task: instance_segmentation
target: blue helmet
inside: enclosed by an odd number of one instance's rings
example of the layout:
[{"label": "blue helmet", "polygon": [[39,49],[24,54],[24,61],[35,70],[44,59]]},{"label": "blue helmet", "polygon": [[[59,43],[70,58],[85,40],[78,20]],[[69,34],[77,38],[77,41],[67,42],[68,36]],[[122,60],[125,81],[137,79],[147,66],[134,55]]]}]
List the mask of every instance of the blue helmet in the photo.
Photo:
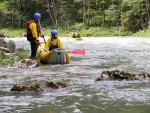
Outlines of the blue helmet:
[{"label": "blue helmet", "polygon": [[39,13],[35,13],[34,16],[34,18],[41,18],[41,15]]},{"label": "blue helmet", "polygon": [[52,30],[51,33],[51,35],[55,35],[58,34],[58,31],[56,30]]}]

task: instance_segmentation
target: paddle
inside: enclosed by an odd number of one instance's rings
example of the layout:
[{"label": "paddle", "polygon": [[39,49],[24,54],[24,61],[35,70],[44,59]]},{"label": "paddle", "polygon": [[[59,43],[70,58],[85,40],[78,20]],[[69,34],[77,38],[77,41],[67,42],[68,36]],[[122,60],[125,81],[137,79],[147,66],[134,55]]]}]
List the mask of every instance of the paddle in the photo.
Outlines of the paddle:
[{"label": "paddle", "polygon": [[[77,49],[70,51],[68,51],[66,52],[74,54],[79,55],[85,55],[85,50],[84,49],[82,50]],[[45,50],[41,45],[41,49],[46,52],[49,50]]]},{"label": "paddle", "polygon": [[84,50],[74,49],[76,50],[68,51],[68,53],[70,53],[78,55],[85,55],[85,50],[83,49]]},{"label": "paddle", "polygon": [[[40,25],[40,20],[37,22],[39,22],[40,32],[43,34],[42,32],[41,23]],[[45,37],[43,36],[44,42],[46,45]]]}]

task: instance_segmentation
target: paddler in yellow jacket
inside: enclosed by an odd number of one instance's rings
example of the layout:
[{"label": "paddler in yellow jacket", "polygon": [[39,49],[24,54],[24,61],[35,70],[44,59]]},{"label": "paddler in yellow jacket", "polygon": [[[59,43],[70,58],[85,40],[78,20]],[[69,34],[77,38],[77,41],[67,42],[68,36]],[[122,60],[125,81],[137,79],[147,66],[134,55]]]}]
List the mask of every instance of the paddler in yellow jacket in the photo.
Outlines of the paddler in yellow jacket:
[{"label": "paddler in yellow jacket", "polygon": [[72,35],[71,33],[70,37],[75,38],[80,38],[80,35],[78,31],[73,30]]},{"label": "paddler in yellow jacket", "polygon": [[[50,51],[56,48],[63,48],[63,46],[59,38],[58,37],[58,31],[57,30],[53,30],[50,32],[51,36],[49,39],[47,39],[44,49],[44,50],[49,51]],[[70,58],[70,56],[66,51],[66,61],[69,62]],[[48,59],[44,59],[46,63],[47,60]]]},{"label": "paddler in yellow jacket", "polygon": [[36,59],[36,55],[37,49],[39,45],[39,36],[41,35],[41,37],[45,37],[44,36],[40,34],[41,32],[41,28],[39,22],[40,24],[40,20],[41,16],[39,13],[35,13],[34,16],[34,21],[28,21],[27,28],[27,32],[26,30],[27,34],[27,39],[30,43],[31,47],[31,54],[30,58]]},{"label": "paddler in yellow jacket", "polygon": [[56,30],[52,30],[51,32],[51,36],[46,42],[45,46],[45,50],[49,50],[50,51],[55,48],[63,48],[62,44],[59,38],[58,37],[58,31]]},{"label": "paddler in yellow jacket", "polygon": [[76,38],[76,33],[74,29],[72,33],[70,36],[70,37],[75,38]]}]

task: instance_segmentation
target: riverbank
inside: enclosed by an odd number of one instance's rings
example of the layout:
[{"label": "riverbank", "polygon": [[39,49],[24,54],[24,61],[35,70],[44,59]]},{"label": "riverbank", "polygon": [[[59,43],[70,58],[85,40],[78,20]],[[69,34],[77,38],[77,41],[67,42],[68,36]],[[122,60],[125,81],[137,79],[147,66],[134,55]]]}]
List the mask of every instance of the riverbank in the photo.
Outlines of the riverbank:
[{"label": "riverbank", "polygon": [[[91,27],[87,28],[82,25],[78,24],[76,25],[75,25],[65,29],[59,28],[56,29],[59,31],[59,36],[62,37],[69,37],[72,31],[74,30],[78,30],[80,32],[81,36],[86,37],[104,37],[108,36],[106,37],[119,36],[128,36],[145,37],[149,37],[150,35],[150,29],[144,30],[139,31],[134,33],[135,32],[130,31],[126,31],[121,29],[122,28],[115,28],[99,27]],[[4,29],[0,29],[0,34],[4,34],[7,37],[22,37],[24,32],[26,32],[26,29],[22,29],[6,28],[2,28]],[[50,29],[55,29],[57,28],[52,28],[48,27],[50,28],[46,27],[48,28],[43,28],[43,32],[45,36],[49,36],[50,34]]]},{"label": "riverbank", "polygon": [[16,53],[12,53],[11,55],[11,53],[9,54],[5,52],[1,51],[0,52],[0,66],[4,65],[2,66],[9,65],[14,64],[14,63],[24,59],[28,58],[29,51],[28,50],[20,49],[19,50],[18,49]]}]

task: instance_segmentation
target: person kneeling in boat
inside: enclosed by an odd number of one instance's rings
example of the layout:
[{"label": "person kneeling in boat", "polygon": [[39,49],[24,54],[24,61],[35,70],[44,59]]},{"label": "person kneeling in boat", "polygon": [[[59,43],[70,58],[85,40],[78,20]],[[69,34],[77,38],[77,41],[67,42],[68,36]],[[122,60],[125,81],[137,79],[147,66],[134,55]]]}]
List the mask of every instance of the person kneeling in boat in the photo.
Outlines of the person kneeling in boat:
[{"label": "person kneeling in boat", "polygon": [[[44,47],[45,52],[44,50],[42,54],[41,54],[39,50],[39,55],[44,55],[40,57],[42,58],[41,59],[42,63],[48,63],[52,64],[50,63],[54,64],[56,63],[60,64],[59,63],[61,64],[68,63],[70,59],[70,55],[64,50],[61,42],[59,38],[58,37],[58,32],[57,30],[53,30],[50,32],[51,36],[49,39],[48,38]],[[57,54],[51,54],[55,51],[56,53],[56,51],[60,54],[55,55]],[[65,54],[65,58],[62,56]],[[59,59],[57,55],[59,55],[60,58]],[[61,50],[60,51],[60,52],[57,51]],[[59,53],[63,52],[62,53],[62,54]],[[63,53],[64,51],[65,53]]]},{"label": "person kneeling in boat", "polygon": [[74,29],[72,33],[70,36],[70,37],[75,38],[76,38],[76,33]]},{"label": "person kneeling in boat", "polygon": [[48,49],[50,51],[56,48],[62,48],[63,47],[61,42],[59,38],[58,37],[58,31],[56,30],[52,30],[51,32],[51,36],[46,42],[45,49],[47,50]]},{"label": "person kneeling in boat", "polygon": [[73,30],[72,35],[71,33],[70,37],[75,38],[80,38],[80,35],[78,31]]},{"label": "person kneeling in boat", "polygon": [[80,38],[80,34],[77,30],[76,34],[76,38]]}]

